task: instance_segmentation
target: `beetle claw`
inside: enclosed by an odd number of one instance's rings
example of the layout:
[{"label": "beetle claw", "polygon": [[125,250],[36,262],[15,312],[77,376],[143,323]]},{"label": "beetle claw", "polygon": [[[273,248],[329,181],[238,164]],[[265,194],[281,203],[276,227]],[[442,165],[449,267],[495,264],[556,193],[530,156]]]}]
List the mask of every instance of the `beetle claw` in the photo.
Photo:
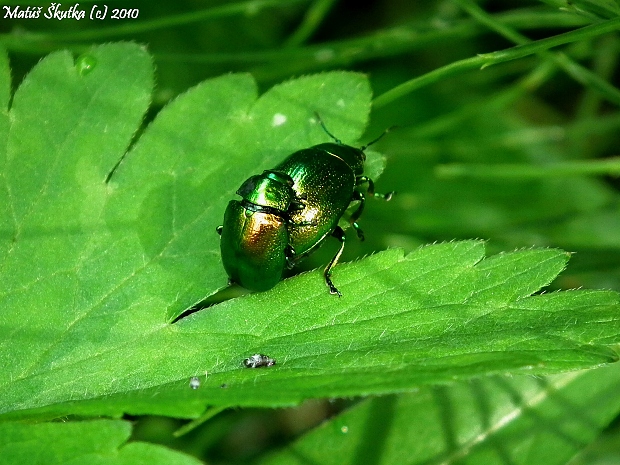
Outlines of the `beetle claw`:
[{"label": "beetle claw", "polygon": [[326,277],[326,283],[329,289],[330,294],[339,296],[337,297],[342,297],[342,293],[337,289],[329,277]]}]

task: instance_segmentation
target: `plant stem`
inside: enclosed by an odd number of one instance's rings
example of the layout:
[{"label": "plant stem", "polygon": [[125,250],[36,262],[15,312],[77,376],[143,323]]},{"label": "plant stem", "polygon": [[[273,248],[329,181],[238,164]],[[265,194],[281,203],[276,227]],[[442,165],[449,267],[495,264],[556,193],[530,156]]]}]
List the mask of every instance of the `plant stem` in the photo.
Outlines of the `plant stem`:
[{"label": "plant stem", "polygon": [[586,160],[559,162],[546,165],[516,164],[452,164],[440,165],[435,168],[436,177],[445,178],[501,178],[524,179],[594,175],[620,176],[620,156],[599,160]]},{"label": "plant stem", "polygon": [[332,8],[336,0],[316,0],[307,11],[302,22],[293,34],[286,40],[285,45],[287,47],[296,47],[301,45],[309,39],[320,25],[325,17]]},{"label": "plant stem", "polygon": [[188,433],[212,418],[223,411],[230,407],[213,407],[206,410],[200,417],[193,420],[183,426],[174,432],[173,435],[175,437],[179,437],[184,435]]},{"label": "plant stem", "polygon": [[[597,90],[610,102],[620,106],[620,90],[615,87],[605,80],[588,69],[579,64],[564,54],[545,51],[536,53],[542,58],[551,61],[563,69],[578,82],[587,87],[591,87]],[[469,0],[454,0],[475,19],[499,34],[519,45],[533,44],[533,42],[529,39],[508,26],[497,21],[490,15]]]},{"label": "plant stem", "polygon": [[[376,109],[389,104],[415,90],[444,78],[469,70],[477,68],[484,68],[488,66],[523,57],[531,54],[538,53],[559,45],[594,37],[598,35],[620,29],[620,17],[588,26],[569,32],[523,45],[519,45],[505,50],[484,54],[462,60],[457,61],[410,80],[392,89],[377,97],[373,102],[373,107]],[[565,62],[565,67],[570,64]]]},{"label": "plant stem", "polygon": [[488,61],[482,66],[485,67],[519,58],[546,50],[561,45],[569,43],[592,38],[602,34],[615,31],[620,29],[620,17],[594,24],[565,33],[554,36],[504,50],[478,55]]}]

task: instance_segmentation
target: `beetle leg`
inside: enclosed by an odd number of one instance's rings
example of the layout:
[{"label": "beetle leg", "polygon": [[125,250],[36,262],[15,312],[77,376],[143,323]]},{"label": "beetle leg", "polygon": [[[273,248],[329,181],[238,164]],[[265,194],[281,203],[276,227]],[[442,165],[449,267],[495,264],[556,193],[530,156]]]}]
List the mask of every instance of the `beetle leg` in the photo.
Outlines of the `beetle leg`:
[{"label": "beetle leg", "polygon": [[331,235],[341,242],[341,246],[336,254],[331,260],[327,266],[324,271],[324,278],[327,285],[329,289],[331,294],[338,295],[340,298],[342,295],[338,289],[334,285],[330,278],[332,273],[332,269],[337,263],[344,249],[345,241],[345,235],[343,230],[337,225]]},{"label": "beetle leg", "polygon": [[360,191],[354,190],[351,201],[360,201],[358,208],[349,216],[349,221],[351,225],[355,230],[359,239],[362,241],[365,239],[364,234],[359,225],[357,221],[361,215],[364,209],[365,203],[365,196]]},{"label": "beetle leg", "polygon": [[360,176],[356,178],[356,186],[359,186],[367,182],[368,186],[367,193],[371,196],[389,201],[395,193],[394,191],[389,192],[385,194],[377,193],[374,190],[374,183],[371,179],[366,176]]},{"label": "beetle leg", "polygon": [[291,269],[296,265],[295,261],[296,253],[293,247],[289,244],[286,245],[285,251],[286,265],[287,269]]},{"label": "beetle leg", "polygon": [[221,237],[223,226],[220,226],[216,227],[216,231]]},{"label": "beetle leg", "polygon": [[360,241],[364,241],[365,240],[365,236],[363,230],[362,230],[357,222],[352,222],[351,225],[355,230]]},{"label": "beetle leg", "polygon": [[356,178],[356,184],[355,182],[356,187],[366,183],[368,184],[368,192],[370,195],[374,195],[374,183],[369,177],[365,176],[359,176],[357,177]]}]

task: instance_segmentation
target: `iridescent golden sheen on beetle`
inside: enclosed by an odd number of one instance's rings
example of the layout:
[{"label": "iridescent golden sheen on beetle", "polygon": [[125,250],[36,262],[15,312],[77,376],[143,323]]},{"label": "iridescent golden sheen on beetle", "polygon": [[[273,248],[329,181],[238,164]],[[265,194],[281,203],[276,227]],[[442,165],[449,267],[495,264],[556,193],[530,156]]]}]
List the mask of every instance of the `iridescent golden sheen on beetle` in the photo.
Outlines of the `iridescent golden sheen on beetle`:
[{"label": "iridescent golden sheen on beetle", "polygon": [[292,187],[293,183],[288,175],[266,170],[263,174],[249,177],[236,192],[243,200],[231,200],[225,212],[223,225],[216,229],[221,235],[220,247],[223,265],[231,281],[253,291],[263,291],[274,287],[282,278],[282,274],[292,260],[294,252],[289,243],[289,231],[290,213],[303,207]]},{"label": "iridescent golden sheen on beetle", "polygon": [[342,295],[331,280],[331,274],[344,249],[345,235],[338,223],[353,202],[359,202],[355,210],[348,219],[360,239],[365,239],[357,221],[364,209],[365,197],[360,187],[367,183],[366,193],[389,201],[393,193],[375,194],[373,180],[363,175],[366,147],[358,148],[346,145],[334,137],[316,114],[320,125],[335,142],[323,143],[295,152],[273,169],[248,179],[237,192],[243,200],[230,202],[224,216],[224,225],[220,227],[222,261],[231,281],[238,283],[249,290],[264,291],[276,285],[286,268],[290,268],[318,248],[330,234],[342,244],[325,269],[324,278],[331,294]]}]

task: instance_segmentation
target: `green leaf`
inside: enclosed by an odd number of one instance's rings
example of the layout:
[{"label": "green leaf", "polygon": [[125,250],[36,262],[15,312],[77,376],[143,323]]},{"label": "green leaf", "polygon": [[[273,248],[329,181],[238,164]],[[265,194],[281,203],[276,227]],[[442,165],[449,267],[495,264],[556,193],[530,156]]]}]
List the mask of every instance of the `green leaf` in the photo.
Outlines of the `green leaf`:
[{"label": "green leaf", "polygon": [[[567,254],[557,250],[532,250],[500,255],[483,261],[483,243],[468,241],[427,246],[405,257],[397,250],[380,253],[355,264],[341,265],[333,276],[345,296],[340,300],[328,294],[318,271],[281,282],[273,291],[240,298],[195,314],[107,352],[11,383],[11,390],[1,393],[6,407],[32,408],[50,405],[34,414],[51,415],[62,410],[84,414],[122,411],[184,415],[196,415],[201,404],[275,406],[296,403],[306,398],[387,393],[410,389],[422,384],[442,382],[488,373],[523,372],[540,374],[616,361],[616,353],[604,345],[618,341],[618,294],[608,291],[574,291],[525,297],[550,281],[565,265]],[[252,371],[241,367],[243,357],[262,352],[278,359],[277,367]],[[203,385],[195,391],[188,387],[189,375],[200,375]],[[73,393],[72,402],[54,406],[54,402],[67,402],[67,392]],[[75,402],[81,392],[86,403]]]},{"label": "green leaf", "polygon": [[[10,97],[11,78],[8,57],[4,49],[0,48],[0,141],[7,141],[9,129],[9,119],[8,108]],[[5,181],[5,172],[7,160],[7,148],[5,143],[0,143],[0,237],[4,237],[11,228],[10,219],[11,213],[9,199],[9,194],[6,188]],[[0,243],[0,256],[4,256],[11,243],[3,239]]]},{"label": "green leaf", "polygon": [[320,426],[284,449],[258,462],[262,465],[319,463],[324,464],[427,464],[464,463],[496,465],[515,464],[563,465],[587,443],[595,438],[620,410],[620,399],[614,394],[620,387],[620,367],[616,365],[600,369],[557,375],[546,378],[524,377],[489,377],[431,387],[425,387],[414,393],[368,399]]},{"label": "green leaf", "polygon": [[[317,110],[331,132],[347,143],[356,144],[366,125],[372,97],[366,77],[355,73],[335,72],[309,76],[275,86],[260,97],[250,75],[229,75],[203,82],[168,104],[144,131],[106,184],[107,175],[124,153],[145,112],[152,86],[152,64],[143,49],[129,43],[95,47],[75,64],[67,53],[54,53],[37,65],[17,90],[9,116],[6,169],[2,187],[7,194],[9,213],[3,220],[0,307],[0,361],[5,368],[0,379],[0,411],[5,418],[52,417],[71,414],[116,416],[125,413],[197,417],[207,405],[279,406],[297,403],[306,398],[391,393],[414,389],[418,386],[490,373],[521,372],[541,374],[594,366],[618,359],[610,345],[619,341],[618,293],[598,291],[576,291],[531,296],[552,281],[566,264],[568,253],[552,249],[527,250],[484,258],[484,243],[475,240],[424,247],[406,256],[396,248],[335,269],[333,279],[344,295],[340,300],[328,293],[319,270],[286,280],[270,291],[232,300],[171,323],[178,314],[226,284],[216,231],[225,207],[244,178],[279,162],[291,152],[329,139],[312,116]],[[242,359],[259,352],[278,359],[275,368],[252,370],[242,368]],[[203,385],[196,391],[187,386],[190,376],[200,376]],[[378,175],[380,163],[369,160]],[[50,88],[59,95],[49,99]]]},{"label": "green leaf", "polygon": [[[249,75],[229,75],[202,83],[175,100],[161,112],[114,175],[106,215],[108,225],[115,235],[114,242],[123,243],[120,257],[106,254],[107,265],[98,264],[96,268],[108,268],[114,272],[109,286],[115,286],[121,273],[128,291],[122,291],[126,309],[141,301],[141,306],[149,306],[157,326],[161,323],[162,308],[170,321],[205,296],[224,286],[227,280],[219,258],[219,236],[215,233],[227,204],[244,179],[275,164],[294,151],[325,141],[328,137],[312,118],[316,110],[339,138],[353,144],[363,131],[369,110],[370,89],[364,77],[354,73],[330,73],[303,78],[276,86],[259,98],[255,82]],[[127,267],[118,270],[119,261]],[[144,308],[134,308],[138,312],[144,314]],[[100,280],[98,271],[93,278]]]},{"label": "green leaf", "polygon": [[82,272],[97,254],[109,248],[107,232],[102,217],[106,195],[105,176],[126,149],[148,106],[153,82],[151,58],[139,47],[130,43],[95,47],[90,54],[98,63],[89,74],[80,74],[70,54],[65,51],[51,54],[36,66],[16,91],[9,114],[10,130],[2,145],[7,154],[1,191],[6,192],[8,214],[2,217],[2,256],[0,260],[0,274],[3,283],[0,299],[2,303],[0,364],[6,367],[4,383],[58,362],[54,355],[54,348],[66,344],[86,351],[90,340],[99,338],[107,323],[100,324],[86,339],[74,340],[68,337],[68,329],[88,320],[87,302],[96,295],[94,285],[81,279]]},{"label": "green leaf", "polygon": [[53,465],[57,464],[78,463],[101,464],[162,464],[195,465],[203,463],[196,459],[160,446],[138,442],[127,443],[131,432],[131,424],[123,421],[97,420],[91,421],[60,423],[27,424],[10,422],[0,423],[0,454],[4,462],[16,464],[21,463]]}]

